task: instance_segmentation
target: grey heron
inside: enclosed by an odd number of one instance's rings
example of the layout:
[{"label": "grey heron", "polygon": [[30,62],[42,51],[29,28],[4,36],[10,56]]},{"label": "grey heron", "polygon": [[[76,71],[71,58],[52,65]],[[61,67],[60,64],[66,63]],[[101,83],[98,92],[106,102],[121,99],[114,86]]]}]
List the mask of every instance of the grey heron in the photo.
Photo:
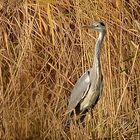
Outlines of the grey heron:
[{"label": "grey heron", "polygon": [[89,28],[99,32],[99,36],[96,43],[95,47],[95,51],[93,63],[92,67],[83,74],[76,83],[71,93],[67,110],[67,111],[70,115],[73,111],[77,115],[81,114],[85,114],[94,107],[97,103],[101,96],[102,91],[103,87],[103,78],[101,70],[100,57],[100,53],[101,47],[106,31],[106,30],[105,26],[103,22],[95,22],[95,23],[91,25],[86,25],[82,27],[85,28]]}]

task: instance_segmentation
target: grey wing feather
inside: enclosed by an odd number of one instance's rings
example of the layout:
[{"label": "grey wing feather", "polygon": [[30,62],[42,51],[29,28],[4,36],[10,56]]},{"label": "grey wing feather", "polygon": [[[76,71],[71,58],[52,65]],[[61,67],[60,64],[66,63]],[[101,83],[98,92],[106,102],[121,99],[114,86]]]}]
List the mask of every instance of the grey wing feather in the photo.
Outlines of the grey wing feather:
[{"label": "grey wing feather", "polygon": [[89,70],[85,72],[79,79],[76,83],[71,93],[71,96],[69,102],[67,111],[69,112],[73,110],[77,105],[83,97],[85,95],[85,91],[86,93],[88,89],[90,84],[90,80],[89,73],[90,71]]}]

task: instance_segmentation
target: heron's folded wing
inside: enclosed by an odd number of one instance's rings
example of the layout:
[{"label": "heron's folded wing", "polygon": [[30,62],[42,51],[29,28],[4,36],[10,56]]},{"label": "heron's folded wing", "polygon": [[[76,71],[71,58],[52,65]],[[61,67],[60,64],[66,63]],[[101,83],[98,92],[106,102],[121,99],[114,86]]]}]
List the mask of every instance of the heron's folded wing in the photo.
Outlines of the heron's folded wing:
[{"label": "heron's folded wing", "polygon": [[69,112],[73,110],[84,96],[88,91],[90,84],[90,78],[89,76],[90,72],[89,70],[87,71],[79,78],[74,87],[71,93],[71,95],[68,106],[67,111]]}]

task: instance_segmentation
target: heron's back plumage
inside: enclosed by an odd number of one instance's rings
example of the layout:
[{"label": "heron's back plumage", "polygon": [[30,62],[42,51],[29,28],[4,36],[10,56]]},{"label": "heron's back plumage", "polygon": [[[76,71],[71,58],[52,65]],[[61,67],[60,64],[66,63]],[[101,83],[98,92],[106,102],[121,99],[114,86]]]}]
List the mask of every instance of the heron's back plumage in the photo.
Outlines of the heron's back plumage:
[{"label": "heron's back plumage", "polygon": [[71,112],[74,108],[75,110],[75,108],[78,104],[83,98],[87,91],[88,91],[90,84],[89,71],[86,71],[79,79],[76,83],[71,93],[71,94],[67,110],[67,112]]}]

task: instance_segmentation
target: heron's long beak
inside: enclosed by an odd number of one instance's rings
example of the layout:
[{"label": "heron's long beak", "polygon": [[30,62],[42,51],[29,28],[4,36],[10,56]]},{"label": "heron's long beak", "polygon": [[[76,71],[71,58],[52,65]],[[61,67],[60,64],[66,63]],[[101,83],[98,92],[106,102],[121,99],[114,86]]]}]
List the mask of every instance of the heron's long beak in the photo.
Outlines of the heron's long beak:
[{"label": "heron's long beak", "polygon": [[89,29],[89,28],[93,28],[93,26],[91,25],[86,25],[82,26],[82,28]]}]

